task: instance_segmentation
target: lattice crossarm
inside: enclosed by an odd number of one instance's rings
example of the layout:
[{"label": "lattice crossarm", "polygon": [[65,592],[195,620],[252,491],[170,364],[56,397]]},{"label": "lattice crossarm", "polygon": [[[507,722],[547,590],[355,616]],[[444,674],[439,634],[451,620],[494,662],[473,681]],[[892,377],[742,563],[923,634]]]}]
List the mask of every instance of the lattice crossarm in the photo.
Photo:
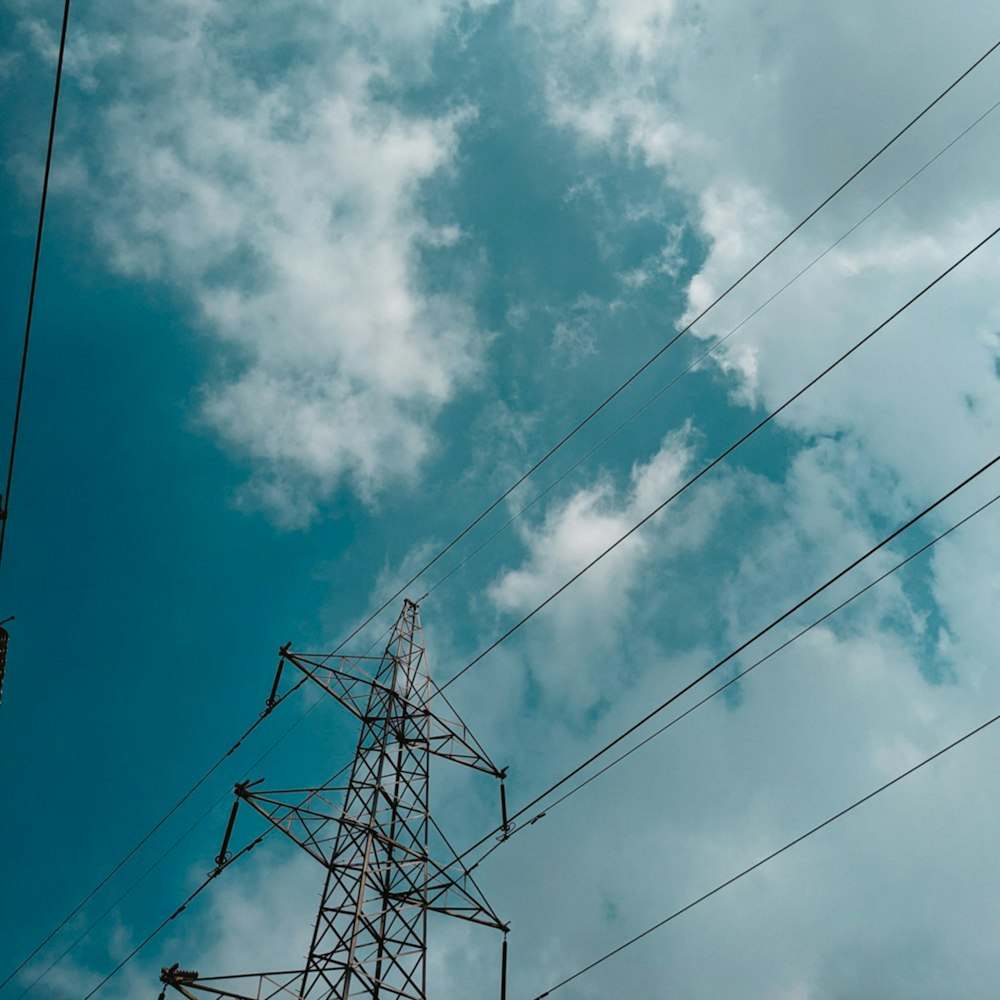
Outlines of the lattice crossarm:
[{"label": "lattice crossarm", "polygon": [[[239,796],[268,822],[325,867],[330,864],[330,844],[336,833],[338,818],[328,813],[308,808],[303,803],[289,804],[263,793],[245,793]],[[320,836],[327,830],[331,831],[328,836]]]},{"label": "lattice crossarm", "polygon": [[358,659],[344,656],[334,658],[335,665],[328,665],[324,659],[295,653],[284,646],[281,651],[282,663],[289,663],[335,699],[358,719],[364,719],[371,688],[375,681],[358,663]]},{"label": "lattice crossarm", "polygon": [[266,972],[199,978],[198,973],[181,970],[176,965],[161,970],[160,981],[189,1000],[201,1000],[205,997],[218,997],[233,1000],[278,1000],[302,1000],[302,995],[298,987],[302,977],[302,970]]}]

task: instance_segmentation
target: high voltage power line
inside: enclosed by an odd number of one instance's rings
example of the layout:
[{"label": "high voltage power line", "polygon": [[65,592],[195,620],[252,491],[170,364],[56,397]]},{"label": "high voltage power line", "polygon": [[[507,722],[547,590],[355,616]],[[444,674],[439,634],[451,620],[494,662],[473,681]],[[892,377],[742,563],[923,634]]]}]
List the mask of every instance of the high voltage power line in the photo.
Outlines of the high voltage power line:
[{"label": "high voltage power line", "polygon": [[886,196],[824,250],[797,272],[731,329],[689,363],[669,381],[632,412],[548,485],[536,494],[466,556],[432,584],[421,600],[427,599],[555,488],[595,455],[638,417],[708,358],[756,316],[855,232],[949,150],[1000,107],[1000,100],[995,102]]},{"label": "high voltage power line", "polygon": [[542,1000],[563,987],[695,907],[833,823],[996,723],[1000,719],[1000,715],[996,715],[867,794],[743,870],[625,942],[536,996],[533,1000]]},{"label": "high voltage power line", "polygon": [[[255,722],[241,737],[213,766],[160,820],[90,892],[0,984],[0,990],[37,955],[66,925],[149,840],[219,766],[235,752],[270,712],[275,707],[301,688],[307,679],[303,678],[279,698],[273,700]],[[18,995],[22,998],[39,983],[78,945],[171,854],[207,819],[230,794],[228,787],[199,818],[107,908]],[[243,773],[243,780],[276,750],[279,745],[322,703],[317,701],[300,715]],[[369,647],[369,651],[389,633],[387,628]],[[348,768],[348,764],[330,780],[335,780]]]},{"label": "high voltage power line", "polygon": [[[703,681],[729,663],[755,643],[764,637],[871,557],[886,548],[889,544],[1000,462],[1000,453],[960,482],[830,577],[823,583],[717,661],[590,756],[507,818],[509,822],[515,822],[546,799],[556,791],[629,737]],[[497,834],[503,833],[503,827],[497,826],[458,856],[460,861]]]},{"label": "high voltage power line", "polygon": [[376,617],[384,611],[458,543],[587,425],[719,304],[756,271],[923,118],[1000,47],[998,40],[854,171],[755,262],[588,413],[528,469],[447,543],[332,650],[331,656],[341,649]]},{"label": "high voltage power line", "polygon": [[[467,870],[469,874],[491,854],[510,839],[513,834],[527,828],[597,778],[605,773],[673,725],[749,673],[758,666],[832,616],[937,543],[999,500],[1000,495],[981,505],[975,510],[946,529],[848,598],[801,630],[787,640],[681,714],[594,774],[567,792],[553,803],[542,813],[530,819],[520,826],[516,826],[517,821],[528,812],[540,804],[553,793],[637,730],[701,681],[732,660],[758,640],[763,637],[862,563],[881,550],[947,501],[976,480],[987,471],[1000,462],[1000,454],[926,507],[867,551],[829,579],[805,598],[801,600],[750,638],[746,640],[694,680],[690,682],[659,706],[553,784],[520,809],[508,817],[504,825],[496,827],[460,854],[456,855],[455,862],[460,864],[464,858],[498,834],[503,834],[503,838],[487,851]],[[223,869],[228,867],[231,862],[227,862],[212,874],[177,908],[140,942],[83,1000],[89,1000],[169,925],[211,882]],[[759,866],[822,827],[833,820],[829,820],[758,863],[754,867]],[[243,856],[263,840],[262,836],[257,838],[233,857],[233,861]],[[701,901],[754,869],[750,868],[697,901]],[[595,965],[621,950],[620,948],[569,978],[574,978]],[[625,945],[633,943],[668,921],[663,921]],[[324,784],[331,785],[347,768],[343,768]],[[247,774],[271,751],[269,750],[253,765],[247,769]],[[550,988],[550,992],[571,981],[567,979],[555,987]],[[682,910],[670,916],[669,920],[681,914]],[[855,807],[853,806],[837,815],[842,815]],[[860,804],[873,796],[869,796],[854,805]],[[213,805],[212,810],[218,805],[218,801]],[[686,909],[696,904],[690,904]]]},{"label": "high voltage power line", "polygon": [[441,690],[445,690],[535,616],[620,545],[628,539],[742,445],[863,346],[952,272],[1000,233],[998,226],[878,325],[782,403],[770,412],[645,516],[548,596],[443,684]]},{"label": "high voltage power line", "polygon": [[[471,522],[430,560],[413,576],[391,597],[378,609],[374,612],[346,638],[337,646],[334,652],[339,650],[365,627],[393,601],[418,579],[440,559],[445,554],[486,517],[505,499],[519,486],[536,471],[574,436],[616,397],[622,392],[659,358],[682,336],[686,333],[703,317],[751,274],[797,232],[805,225],[834,198],[881,155],[900,138],[938,103],[968,75],[1000,46],[1000,42],[997,42],[940,94],[891,139],[876,153],[871,157],[860,167],[831,194],[812,211],[805,218],[762,257],[747,271],[735,282],[731,285],[690,323],[685,327],[644,364],[601,403],[596,407],[537,462],[515,483],[499,497],[487,508]],[[171,816],[204,781],[208,779],[227,757],[231,755],[247,735],[254,730],[261,720],[259,718],[247,731],[236,744],[214,764],[181,800],[163,817],[143,840],[126,857],[116,868],[112,870],[109,874],[77,908],[73,912],[70,916],[76,913],[101,887],[119,870],[121,866],[139,850],[165,821]],[[526,618],[485,651],[478,657],[464,668],[459,674],[449,680],[448,684],[453,682],[470,667],[479,660],[522,625],[528,619]],[[749,433],[753,434],[762,425],[772,418],[799,395],[826,373],[825,371],[815,380],[798,393],[787,402],[777,411],[771,414],[756,428]],[[893,315],[890,320],[915,301],[941,279],[948,271],[946,271],[909,302]],[[832,370],[835,365],[840,363],[847,355],[845,355],[829,368],[826,371]],[[710,469],[713,466],[709,465],[699,474],[698,478]],[[850,354],[860,346],[864,339],[847,353]],[[866,340],[875,334],[881,326],[864,338]],[[544,604],[528,615],[530,619]],[[51,932],[54,934],[65,925],[65,920],[56,931]],[[950,270],[957,266],[962,261],[959,261],[947,270]],[[644,521],[631,530],[635,530],[646,522]],[[711,464],[713,465],[726,456],[724,455]],[[570,580],[559,592],[574,581]],[[573,578],[575,580],[590,566]],[[746,435],[735,447],[750,435]],[[52,938],[51,934],[42,945]],[[282,696],[282,701],[291,691]],[[67,1],[66,8],[68,14],[69,3]],[[8,982],[11,976],[8,976],[4,983]],[[987,240],[991,238],[996,232],[995,230]],[[983,245],[986,241],[985,239],[979,246]],[[65,36],[65,23],[64,25],[64,38]],[[545,603],[552,599],[551,596]],[[38,949],[31,954],[36,954]],[[11,974],[14,975],[18,970]],[[53,124],[54,122],[54,113],[53,115]],[[447,687],[446,683],[443,687]],[[887,319],[886,323],[890,322]]]},{"label": "high voltage power line", "polygon": [[1000,105],[999,99],[954,137],[833,242],[756,307],[742,320],[685,366],[679,373],[636,408],[612,430],[530,500],[518,509],[509,519],[429,587],[424,599],[435,593],[443,584],[458,572],[535,505],[612,440],[626,427],[735,335],[748,323],[857,230],[926,170],[995,111]]}]

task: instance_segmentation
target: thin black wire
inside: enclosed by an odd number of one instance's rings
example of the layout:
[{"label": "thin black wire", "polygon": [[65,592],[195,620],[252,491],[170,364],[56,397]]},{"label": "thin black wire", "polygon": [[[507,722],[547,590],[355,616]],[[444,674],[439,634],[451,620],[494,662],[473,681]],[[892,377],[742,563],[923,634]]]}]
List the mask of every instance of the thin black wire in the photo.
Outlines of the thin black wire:
[{"label": "thin black wire", "polygon": [[6,482],[5,492],[0,499],[0,563],[2,560],[20,418],[39,264],[42,237],[52,160],[58,106],[71,0],[65,0],[50,121],[41,197],[35,244],[25,327]]},{"label": "thin black wire", "polygon": [[[145,938],[110,972],[82,999],[89,1000],[98,992],[142,950],[172,921],[178,917],[197,896],[214,881],[219,872],[215,871],[208,875],[202,883],[166,918]],[[228,861],[224,867],[228,867],[239,858],[255,848],[273,831],[274,827],[270,827],[252,842],[238,852]]]},{"label": "thin black wire", "polygon": [[[112,903],[19,994],[18,1000],[26,995],[54,969],[71,952],[109,915],[173,853],[232,793],[228,788],[215,802]],[[242,780],[246,779],[254,769],[262,763],[321,702],[316,702],[302,715],[252,764],[244,771]],[[351,767],[350,761],[329,780],[334,781]]]},{"label": "thin black wire", "polygon": [[790,646],[799,639],[826,621],[961,527],[1000,500],[1000,493],[940,533],[843,601],[786,640],[668,722],[546,806],[544,811],[534,816],[523,824],[508,828],[506,835],[500,839],[467,870],[471,872],[515,834],[521,832],[548,815],[557,807],[704,705],[744,678],[757,668]]},{"label": "thin black wire", "polygon": [[[168,917],[164,920],[82,999],[89,1000],[119,972],[173,920],[185,910],[188,904],[220,874],[241,857],[252,850],[278,827],[273,824],[253,841],[236,853],[208,875],[203,883]],[[287,732],[247,770],[248,774],[287,736]],[[326,786],[335,781],[353,766],[353,761],[350,761],[326,782]],[[306,801],[323,788],[310,790]],[[296,725],[303,720],[299,719]]]},{"label": "thin black wire", "polygon": [[[1000,462],[1000,453],[892,532],[825,582],[719,660],[601,748],[514,813],[508,817],[508,823],[514,822],[639,729],[706,678],[714,673],[836,583],[863,562],[882,549],[969,484]],[[496,827],[458,856],[459,861],[504,829],[502,825]]]},{"label": "thin black wire", "polygon": [[[269,710],[260,715],[242,735],[177,801],[134,846],[27,956],[6,977],[0,984],[1,991],[66,925],[127,863],[211,776],[242,744],[269,714]],[[276,702],[275,706],[297,690],[304,682],[305,677]]]},{"label": "thin black wire", "polygon": [[607,444],[624,429],[741,329],[866,222],[928,168],[998,108],[1000,104],[999,99],[929,159],[846,231],[750,313],[744,319],[692,361],[680,372],[622,421],[608,434],[515,513],[499,528],[433,584],[424,596],[429,597],[433,593],[557,486]]},{"label": "thin black wire", "polygon": [[[681,715],[659,731],[646,739],[635,747],[631,748],[628,752],[617,759],[601,771],[587,779],[587,780],[567,793],[550,806],[549,809],[554,808],[588,784],[601,774],[647,743],[661,732],[678,721],[686,715],[693,711],[710,698],[718,694],[723,690],[750,672],[754,668],[773,656],[778,652],[785,648],[802,635],[814,628],[823,621],[827,619],[868,590],[871,589],[887,577],[930,548],[939,541],[973,518],[978,514],[1000,499],[1000,494],[984,504],[940,534],[930,541],[926,543],[906,558],[884,573],[846,600],[794,636],[759,660],[754,664],[738,675],[714,692]],[[980,730],[974,730],[972,733],[968,734],[949,746],[940,751],[920,764],[894,779],[874,792],[865,797],[835,816],[829,819],[815,828],[761,861],[740,874],[689,905],[683,909],[678,911],[666,919],[620,947],[614,951],[609,953],[598,961],[581,970],[548,991],[550,993],[592,968],[596,965],[632,944],[670,920],[684,912],[688,909],[717,892],[722,888],[758,867],[762,864],[786,850],[790,847],[804,839],[842,815],[866,801],[883,790],[924,765],[943,753],[962,742]],[[166,919],[149,935],[110,973],[83,999],[89,1000],[115,975],[126,965],[164,929],[172,920],[176,918],[197,895],[211,882],[215,875],[210,875],[188,899]],[[933,504],[928,507],[905,525],[891,535],[883,542],[874,548],[862,558],[866,558],[896,537],[903,531],[912,526],[918,520],[934,509],[959,490],[963,488],[971,482],[983,472],[997,462],[1000,461],[1000,454],[994,459],[983,467]],[[266,835],[274,828],[270,828],[247,847],[236,854],[226,865],[226,867],[238,858],[261,842]],[[550,793],[548,791],[534,800],[521,810],[513,815],[510,819],[512,821],[516,819],[529,809],[540,801],[543,796]],[[276,743],[250,767],[247,770],[247,774],[251,771],[273,750],[277,743]],[[489,852],[477,861],[475,865],[471,866],[467,873],[471,880],[472,876],[471,873],[486,856],[500,845],[496,845]],[[462,859],[475,848],[478,844],[459,855],[455,855],[455,861],[460,863]],[[846,570],[832,579],[820,590],[824,589],[836,580],[840,578]],[[347,765],[330,780],[333,781],[347,770]],[[790,611],[787,614],[767,628],[768,630],[791,613]],[[212,812],[222,800],[221,797],[208,812]],[[995,719],[978,728],[980,729],[984,728],[997,719]],[[565,778],[552,788],[557,787],[569,778]],[[804,601],[791,610],[793,611],[802,606]],[[848,570],[857,565],[861,560],[857,560]],[[283,738],[287,736],[287,732],[276,742],[280,743]],[[535,1000],[541,1000],[541,997],[547,996],[548,993],[542,995]],[[746,648],[749,642],[743,645],[740,649]],[[568,776],[571,777],[573,773],[578,773],[579,768]],[[454,849],[449,846],[452,854],[455,854]],[[521,828],[525,830],[530,823]],[[443,835],[443,830],[438,832]],[[820,592],[816,591],[812,596]],[[758,633],[758,637],[764,633]],[[730,655],[736,655],[737,651]],[[205,817],[198,821],[200,823]],[[1000,719],[1000,715],[995,718]],[[484,842],[480,840],[479,844]],[[298,722],[302,722],[301,718]],[[808,601],[811,597],[806,599]],[[473,878],[473,885],[475,883]]]},{"label": "thin black wire", "polygon": [[18,1000],[25,996],[47,977],[52,970],[71,952],[109,915],[170,855],[183,843],[192,832],[196,829],[214,812],[227,796],[223,795],[193,824],[163,853],[148,868],[69,945],[33,980],[26,987],[18,996]]},{"label": "thin black wire", "polygon": [[442,692],[477,664],[598,563],[743,444],[866,343],[999,233],[999,226],[958,259],[883,321],[779,406],[768,414],[655,508],[558,588],[526,615],[482,651],[440,687]]},{"label": "thin black wire", "polygon": [[333,650],[331,657],[380,614],[520,486],[673,346],[683,336],[773,255],[928,113],[995,51],[1000,47],[999,39],[981,56],[835,189],[737,279],[659,349],[555,444],[520,477],[442,548]]},{"label": "thin black wire", "polygon": [[[268,714],[270,710],[261,715],[255,723],[203,777],[198,783],[176,803],[118,865],[107,874],[101,881],[0,985],[1,989],[59,932],[150,838],[190,796],[241,744]],[[229,794],[228,788],[199,819],[183,834],[70,945],[20,994],[19,998],[24,996],[73,950],[140,884],[227,798]],[[278,747],[323,701],[316,701],[301,714],[246,770],[243,775],[244,779]],[[276,700],[271,710],[300,688],[308,678],[304,677],[286,693]],[[387,629],[369,645],[369,650],[388,633]],[[351,765],[347,765],[329,780],[335,780]]]},{"label": "thin black wire", "polygon": [[919,770],[1000,720],[999,714],[959,738],[825,820],[737,874],[599,958],[534,998],[534,1000],[541,1000],[637,942],[785,852]]},{"label": "thin black wire", "polygon": [[[915,116],[874,154],[870,157],[766,253],[672,338],[571,430],[509,488],[472,521],[379,607],[374,611],[343,640],[335,648],[328,656],[333,656],[383,611],[464,537],[552,456],[645,371],[698,322],[725,298],[811,220],[862,173],[951,92],[957,86],[1000,47],[1000,41],[997,41]],[[180,805],[208,778],[259,723],[262,719],[258,719],[226,754],[215,763],[164,817],[98,885],[36,949],[0,985],[0,989],[52,938],[107,881],[139,849]],[[470,667],[524,623],[525,619],[482,654],[474,661],[465,667],[462,672]],[[40,244],[41,223],[39,229],[39,240],[36,246],[36,265]],[[66,11],[68,16],[70,0],[66,0]],[[52,131],[54,131],[55,107],[54,103]],[[5,528],[5,521],[0,526],[0,533]],[[292,691],[304,683],[303,678]],[[60,50],[60,69],[61,71],[62,44]],[[46,185],[47,181],[49,159],[47,160]],[[34,279],[32,285],[32,300],[33,302]],[[65,38],[65,20],[64,22],[63,38]],[[13,465],[13,452],[11,458],[11,469]],[[562,589],[574,581],[570,580]],[[29,324],[31,307],[29,303]],[[458,675],[447,683],[452,683]],[[533,616],[540,608],[532,612]],[[9,495],[9,478],[8,480],[8,497]],[[51,156],[51,141],[49,153]]]}]

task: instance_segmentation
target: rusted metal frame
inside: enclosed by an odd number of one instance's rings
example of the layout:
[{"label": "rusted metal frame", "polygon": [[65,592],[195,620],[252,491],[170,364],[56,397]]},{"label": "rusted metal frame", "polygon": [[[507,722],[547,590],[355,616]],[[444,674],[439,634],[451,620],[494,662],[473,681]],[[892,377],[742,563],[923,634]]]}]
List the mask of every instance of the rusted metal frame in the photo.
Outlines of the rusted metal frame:
[{"label": "rusted metal frame", "polygon": [[351,688],[362,686],[370,687],[372,683],[369,679],[355,677],[332,668],[324,667],[316,667],[323,670],[332,678],[343,678],[347,680],[341,682],[342,691],[336,690],[326,681],[318,676],[316,670],[310,670],[301,664],[297,658],[289,655],[288,660],[294,665],[308,678],[315,683],[359,719],[364,719],[364,714],[359,706],[360,699]]},{"label": "rusted metal frame", "polygon": [[[424,889],[424,906],[419,918],[421,926],[420,935],[425,948],[428,934],[428,909],[426,905],[428,896],[429,872],[430,816],[430,767],[432,718],[428,711],[425,720],[425,733],[428,750],[422,761],[424,772],[423,795],[424,813],[420,821],[420,838],[427,847],[423,863],[422,882]],[[431,684],[429,670],[423,670],[423,704],[429,708],[430,702]],[[426,999],[427,987],[427,963],[425,959],[421,968],[421,993]]]},{"label": "rusted metal frame", "polygon": [[[358,967],[355,971],[355,975],[369,987],[377,991],[387,991],[403,1000],[425,1000],[423,994],[405,991],[390,983],[377,980],[372,974],[362,967]],[[408,981],[412,982],[412,975],[403,974]],[[377,997],[379,995],[376,991],[373,996]]]},{"label": "rusted metal frame", "polygon": [[[255,793],[245,796],[259,813],[328,869],[305,969],[277,989],[286,993],[301,981],[301,997],[320,985],[327,1000],[352,994],[351,979],[375,996],[426,1000],[426,920],[431,909],[486,926],[505,929],[484,899],[476,899],[467,882],[482,897],[482,892],[464,869],[457,882],[444,867],[430,860],[428,848],[432,823],[454,856],[454,851],[428,811],[429,763],[432,754],[503,778],[445,698],[456,719],[443,719],[428,710],[432,690],[424,650],[417,642],[417,605],[407,600],[374,679],[348,657],[338,659],[358,673],[329,667],[283,648],[281,655],[363,720],[348,785],[295,790],[308,793],[306,800],[293,806],[274,797],[294,790]],[[331,792],[344,792],[343,802],[336,806],[328,797]],[[367,687],[367,699],[362,713],[357,689]],[[337,833],[326,838],[321,835],[334,822]],[[318,796],[330,811],[320,811],[313,802]]]},{"label": "rusted metal frame", "polygon": [[[380,941],[382,947],[378,949],[376,955],[355,963],[358,971],[381,989],[388,989],[401,996],[411,995],[401,991],[400,986],[394,985],[388,977],[393,971],[403,978],[403,982],[415,986],[414,977],[418,969],[424,964],[425,952],[421,937],[414,925],[408,925],[406,929],[410,932],[406,938],[382,937]],[[374,972],[367,968],[373,961],[376,967]],[[382,963],[388,963],[389,969],[384,969]],[[396,946],[391,949],[385,948],[386,944]],[[414,947],[414,941],[420,942]]]},{"label": "rusted metal frame", "polygon": [[369,654],[332,654],[327,652],[309,651],[292,651],[289,644],[288,658],[294,657],[305,660],[317,666],[321,666],[332,659],[354,663],[367,662],[381,663],[384,658],[384,654],[377,655]]},{"label": "rusted metal frame", "polygon": [[[287,985],[279,985],[272,991],[265,994],[261,994],[261,987],[267,980],[268,973],[254,974],[259,977],[258,988],[254,995],[239,993],[203,985],[201,981],[195,983],[185,984],[200,993],[205,993],[213,996],[230,998],[230,1000],[269,1000],[282,994],[292,997],[299,1000],[299,994]],[[194,997],[184,989],[176,985],[172,987],[191,1000],[199,1000],[198,996]],[[294,975],[298,975],[297,970]]]},{"label": "rusted metal frame", "polygon": [[176,991],[189,1000],[200,1000],[199,996],[189,991],[188,987],[201,993],[219,997],[226,997],[232,1000],[257,1000],[257,998],[240,993],[236,993],[221,989],[202,985],[199,981],[180,983],[166,980],[165,985]]}]

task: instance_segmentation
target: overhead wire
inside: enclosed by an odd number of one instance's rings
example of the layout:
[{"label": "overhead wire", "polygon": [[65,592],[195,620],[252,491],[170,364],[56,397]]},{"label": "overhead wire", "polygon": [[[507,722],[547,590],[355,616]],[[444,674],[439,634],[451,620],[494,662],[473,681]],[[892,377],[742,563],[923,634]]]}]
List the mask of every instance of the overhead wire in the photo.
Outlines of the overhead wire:
[{"label": "overhead wire", "polygon": [[448,542],[345,638],[330,655],[334,655],[419,579],[472,530],[487,517],[519,487],[648,369],[732,292],[757,270],[936,106],[1000,47],[999,39],[855,170],[753,264],[590,411],[525,472]]},{"label": "overhead wire", "polygon": [[458,680],[606,557],[736,450],[863,346],[952,272],[1000,233],[1000,227],[997,227],[949,266],[884,320],[776,408],[771,411],[634,525],[572,576],[458,671],[439,688],[443,691]]},{"label": "overhead wire", "polygon": [[[33,980],[22,991],[18,996],[18,1000],[26,995],[41,982],[74,950],[136,889],[203,823],[233,793],[228,789],[219,796],[205,812],[182,834],[123,892],[70,944]],[[316,702],[301,716],[252,764],[243,772],[243,780],[279,746],[287,737],[321,702]],[[349,762],[329,780],[334,781],[350,768]]]},{"label": "overhead wire", "polygon": [[57,115],[68,28],[71,0],[65,0],[58,51],[57,63],[39,211],[22,348],[5,490],[0,499],[0,562],[2,562],[20,421],[37,282],[55,136]]},{"label": "overhead wire", "polygon": [[996,715],[937,751],[784,845],[646,929],[536,996],[533,1000],[542,1000],[563,987],[639,941],[802,842],[965,742],[1000,721],[1000,715]]},{"label": "overhead wire", "polygon": [[[635,371],[599,404],[595,407],[540,458],[514,483],[499,496],[443,547],[346,637],[338,644],[329,656],[333,656],[403,593],[483,520],[593,419],[661,357],[683,336],[734,290],[740,285],[855,180],[936,106],[1000,47],[999,39],[956,78],[873,154],[856,169],[813,209],[737,279]],[[226,754],[219,758],[178,802],[137,844],[98,884],[85,898],[7,978],[0,982],[0,989],[10,981],[24,966],[77,913],[138,850],[142,848],[167,819],[193,794],[260,723],[267,713],[263,713]],[[47,190],[47,180],[51,157],[52,140],[54,136],[56,101],[54,101],[52,121],[50,131],[50,142],[47,161],[45,186],[43,190],[43,210],[40,214],[38,237],[36,244],[36,271],[40,249],[41,227]],[[510,635],[525,622],[527,617],[460,672],[463,673]],[[60,56],[59,71],[61,70],[70,0],[66,0],[62,39],[60,47]],[[33,277],[30,303],[33,303],[35,281]],[[305,681],[303,677],[293,690],[297,689]],[[28,327],[30,331],[31,306],[29,303],[29,320]],[[529,617],[533,617],[541,607],[534,610]],[[26,360],[27,342],[26,336],[24,354]],[[13,450],[9,469],[13,468]],[[4,530],[5,520],[0,527],[0,534]],[[449,684],[455,681],[459,675],[446,682]],[[9,497],[9,471],[7,497]],[[59,76],[57,74],[57,97]],[[562,589],[571,584],[572,579]],[[22,382],[24,367],[22,364]],[[552,600],[555,594],[547,600]],[[21,394],[19,390],[19,402]]]},{"label": "overhead wire", "polygon": [[[82,1000],[90,1000],[127,965],[175,919],[186,910],[187,906],[209,886],[218,875],[218,871],[212,871],[204,880],[182,903],[135,947],[107,974],[86,995]],[[275,828],[271,826],[253,841],[238,852],[222,866],[223,870],[231,865],[238,859],[251,851],[263,841]]]},{"label": "overhead wire", "polygon": [[[514,836],[546,817],[556,808],[662,735],[678,723],[738,683],[762,665],[822,624],[929,550],[1000,500],[999,493],[941,532],[835,606],[726,681],[656,730],[545,806],[544,810],[520,825],[515,822],[530,806],[516,813],[505,828],[498,827],[458,857],[463,858],[491,837],[502,831],[503,835],[467,869],[472,871]],[[544,800],[536,799],[533,806]]]},{"label": "overhead wire", "polygon": [[[204,881],[191,895],[150,933],[83,998],[89,1000],[127,965],[167,927],[169,923],[182,913],[190,902],[206,888],[219,875],[241,857],[250,852],[279,827],[272,822],[271,826],[246,846],[232,856],[218,864],[217,868],[210,872]],[[319,788],[310,790],[302,789],[309,792],[299,807],[337,780],[353,767],[353,759],[342,767]],[[272,752],[277,743],[267,750],[248,770],[247,774]],[[221,798],[213,806],[211,811],[221,802]]]},{"label": "overhead wire", "polygon": [[[303,677],[273,704],[213,766],[154,826],[144,837],[47,936],[0,984],[0,990],[29,963],[45,946],[107,883],[228,757],[235,752],[271,710],[300,688],[309,678]],[[34,980],[19,995],[20,999],[40,982],[148,877],[173,851],[177,849],[231,793],[228,788],[199,819],[190,827],[106,909]],[[323,701],[315,701],[243,772],[244,779],[277,749],[277,748]],[[367,647],[369,652],[391,629],[387,629]],[[330,780],[334,780],[347,769],[347,765]]]},{"label": "overhead wire", "polygon": [[[508,817],[508,823],[514,823],[587,768],[624,741],[688,692],[776,628],[817,597],[828,590],[864,562],[887,546],[924,518],[1000,462],[1000,454],[997,455],[879,541],[789,608],[717,661],[592,754]],[[459,862],[495,836],[504,832],[504,825],[498,825],[458,856]]]},{"label": "overhead wire", "polygon": [[[731,679],[724,685],[717,689],[659,730],[616,759],[600,771],[590,777],[566,793],[548,807],[546,811],[550,809],[554,808],[579,791],[592,781],[643,746],[647,744],[654,738],[684,717],[692,712],[706,702],[717,695],[740,679],[748,674],[759,665],[772,657],[782,650],[786,648],[796,640],[845,607],[864,593],[871,589],[917,557],[928,550],[939,541],[946,537],[980,513],[985,510],[1000,499],[1000,494],[999,494],[980,506],[944,531],[940,533],[908,556],[855,593],[806,627],[794,635],[779,646],[771,651],[763,657]],[[1000,461],[1000,455],[997,455],[994,459],[982,467],[932,504],[927,507],[901,527],[895,531],[884,540],[874,547],[864,556],[854,562],[848,569],[853,568],[861,561],[882,548],[904,531],[911,527],[921,519],[963,488],[971,483],[988,469]],[[207,885],[215,876],[211,874],[187,900],[166,919],[160,923],[154,931],[149,935],[117,966],[83,1000],[88,1000],[114,976],[161,932],[174,919],[183,911],[186,907]],[[572,771],[569,776],[561,780],[554,785],[547,791],[533,800],[527,805],[515,813],[509,818],[509,822],[513,823],[525,813],[536,805],[554,789],[559,787],[582,769],[586,764]],[[451,852],[455,857],[454,863],[459,863],[473,850],[503,828],[498,828],[465,851],[458,855],[452,848]],[[782,616],[755,637],[753,638],[758,638],[781,621],[785,620],[793,611],[801,607],[807,601],[801,601],[793,609]],[[466,874],[471,878],[474,870],[484,859],[500,845],[496,844],[472,865],[467,869]],[[735,656],[740,651],[748,646],[755,639],[752,639],[742,645],[739,649],[728,656],[709,671],[702,675],[702,678],[722,664]],[[232,861],[234,861],[243,854],[258,844],[271,831],[272,827],[259,837],[253,843],[233,857]],[[838,574],[816,591],[806,600],[810,599],[821,591],[824,590],[834,582],[842,577],[848,570],[845,570]],[[252,765],[247,769],[246,773],[249,774],[274,748],[278,744],[276,743],[267,751]],[[222,800],[221,796],[211,808],[195,825],[196,827],[211,812],[215,809]],[[334,781],[346,771],[350,765],[349,763],[330,779],[330,783]],[[792,846],[799,841],[795,841],[789,845],[765,859],[765,861],[787,849],[788,846]],[[550,988],[550,992],[569,982],[575,976],[568,979],[554,987]],[[736,879],[732,879],[712,892],[706,895],[703,899],[729,884]],[[822,824],[799,839],[800,840],[826,825]],[[518,829],[525,829],[537,819],[542,817],[537,817]],[[665,921],[643,934],[648,933],[665,923]],[[583,971],[587,971],[594,966],[589,966],[587,970],[583,970],[575,975],[582,975]],[[287,732],[276,742],[279,742],[287,736]],[[752,868],[742,873],[738,878],[752,870]],[[668,919],[672,919],[684,910],[678,912]],[[620,738],[609,745],[614,745],[622,739]],[[60,958],[64,957],[67,952],[72,949],[67,949]],[[176,844],[166,853],[170,853],[177,845]],[[46,973],[56,964],[55,963],[46,970]],[[638,727],[634,727],[628,731],[632,732]],[[857,805],[866,800],[866,799],[854,804]],[[850,811],[853,806],[843,812]],[[35,984],[33,983],[27,988],[29,989]],[[758,862],[757,867],[764,862]],[[612,953],[604,957],[611,957]],[[301,718],[296,725],[303,720]],[[25,990],[22,996],[29,990]],[[832,821],[828,819],[827,824]],[[106,913],[100,918],[102,920]],[[590,758],[591,762],[595,757]],[[443,835],[443,831],[439,831]],[[689,904],[689,908],[693,904]],[[627,944],[623,946],[627,948]]]},{"label": "overhead wire", "polygon": [[[235,753],[268,715],[272,709],[268,709],[260,715],[232,746],[215,761],[202,775],[154,824],[126,854],[45,937],[0,983],[0,989],[4,988],[83,908],[151,839],[164,825],[219,768],[230,757]],[[274,707],[291,694],[304,682],[305,678],[276,702]]]},{"label": "overhead wire", "polygon": [[1000,106],[999,99],[982,113],[921,166],[873,207],[838,238],[796,273],[723,336],[717,339],[668,382],[620,422],[604,437],[518,510],[510,518],[432,585],[424,596],[429,597],[547,495],[685,377],[715,352],[749,322],[855,232],[934,163],[981,123]]}]

